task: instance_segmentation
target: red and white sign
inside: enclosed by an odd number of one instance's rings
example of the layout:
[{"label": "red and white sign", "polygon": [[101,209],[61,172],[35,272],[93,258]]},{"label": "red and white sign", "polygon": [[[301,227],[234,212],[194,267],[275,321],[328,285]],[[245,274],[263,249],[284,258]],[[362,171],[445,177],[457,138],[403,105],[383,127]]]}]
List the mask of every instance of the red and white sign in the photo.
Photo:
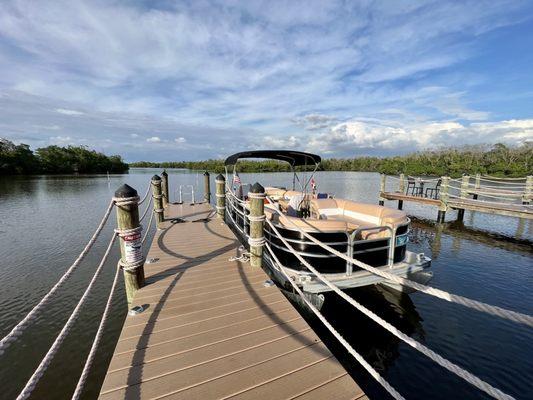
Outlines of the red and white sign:
[{"label": "red and white sign", "polygon": [[141,233],[136,233],[124,236],[123,238],[124,242],[124,246],[125,260],[126,262],[131,264],[136,263],[142,260],[142,252]]}]

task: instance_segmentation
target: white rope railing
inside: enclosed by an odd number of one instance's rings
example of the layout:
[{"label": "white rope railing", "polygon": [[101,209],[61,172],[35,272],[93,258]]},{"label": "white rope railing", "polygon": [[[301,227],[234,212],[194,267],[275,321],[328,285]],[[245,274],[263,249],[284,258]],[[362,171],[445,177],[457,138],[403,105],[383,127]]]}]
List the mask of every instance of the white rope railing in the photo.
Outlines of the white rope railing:
[{"label": "white rope railing", "polygon": [[280,270],[293,287],[295,291],[299,294],[301,298],[317,317],[343,346],[363,367],[376,381],[382,385],[393,398],[399,400],[404,399],[404,397],[398,392],[373,368],[342,336],[307,298],[302,291],[291,278],[281,263],[268,243],[265,243],[265,247],[273,258]]},{"label": "white rope railing", "polygon": [[119,278],[120,267],[117,263],[117,266],[114,278],[104,311],[100,321],[99,326],[94,339],[88,356],[81,375],[78,382],[74,393],[72,397],[73,400],[78,400],[81,395],[91,368],[104,331],[111,307],[113,298]]},{"label": "white rope railing", "polygon": [[[290,219],[285,217],[282,212],[273,208],[268,209],[273,210],[282,218],[293,226],[305,237],[314,243],[333,254],[361,268],[381,277],[399,284],[442,299],[447,301],[456,303],[480,311],[506,319],[533,327],[533,316],[528,315],[502,308],[454,294],[398,276],[371,266],[351,257],[350,257],[323,243],[306,232],[302,229]],[[267,222],[272,226],[272,224],[267,218]]]},{"label": "white rope railing", "polygon": [[490,185],[482,184],[480,184],[477,188],[475,183],[470,182],[468,187],[473,187],[479,189],[489,188],[490,189],[498,189],[507,192],[514,192],[523,193],[525,188],[524,186],[520,187],[507,187]]},{"label": "white rope railing", "polygon": [[152,209],[153,197],[151,197],[150,200],[147,205],[144,212],[143,213],[139,220],[139,222],[143,222],[142,221],[145,217],[150,209]]},{"label": "white rope railing", "polygon": [[279,232],[271,221],[266,220],[270,227],[285,246],[290,251],[297,257],[300,262],[304,265],[318,278],[333,291],[357,309],[400,339],[409,345],[451,372],[455,374],[493,397],[499,399],[513,399],[513,397],[508,395],[472,374],[456,364],[452,363],[419,342],[405,334],[359,303],[345,293],[327,279],[299,254],[296,252]]},{"label": "white rope railing", "polygon": [[38,382],[50,364],[52,360],[58,351],[61,345],[73,326],[79,315],[82,307],[95,283],[104,265],[116,239],[117,235],[114,233],[103,256],[88,286],[70,316],[52,345],[39,365],[22,390],[16,400],[22,400],[27,399],[35,388]]},{"label": "white rope railing", "polygon": [[523,192],[515,192],[511,193],[507,192],[497,192],[485,191],[483,186],[477,189],[469,187],[468,188],[454,187],[449,187],[460,192],[465,190],[469,194],[477,194],[483,196],[492,197],[499,198],[497,197],[506,198],[520,198],[523,196]]},{"label": "white rope railing", "polygon": [[149,184],[145,194],[141,200],[139,201],[138,205],[141,205],[147,198],[149,194],[151,189],[151,185]]},{"label": "white rope railing", "polygon": [[155,212],[153,211],[150,216],[147,228],[146,228],[144,236],[141,241],[141,244],[144,244],[149,234],[153,219]]},{"label": "white rope railing", "polygon": [[510,182],[502,180],[487,179],[482,177],[481,176],[480,181],[482,181],[504,185],[512,186],[517,187],[525,187],[526,185],[526,183]]},{"label": "white rope railing", "polygon": [[[476,199],[478,200],[471,199],[467,199],[463,197],[457,195],[449,194],[448,192],[448,197],[455,199],[459,201],[466,201],[473,202],[490,206],[499,206],[497,205],[506,206],[519,206],[526,210],[528,210],[533,209],[533,205],[515,203],[509,202],[513,200],[511,200],[507,202],[503,202],[491,201]],[[479,196],[483,197],[483,195],[479,194]]]},{"label": "white rope railing", "polygon": [[516,181],[520,181],[525,180],[528,178],[526,177],[520,177],[516,178],[508,177],[497,177],[488,175],[484,175],[480,177],[482,178],[480,179],[490,179],[501,180]]},{"label": "white rope railing", "polygon": [[96,241],[107,221],[113,208],[115,202],[113,199],[110,203],[105,213],[96,230],[83,250],[73,263],[61,277],[58,281],[41,300],[38,304],[33,307],[26,315],[0,342],[0,354],[1,356],[10,344],[17,340],[17,339],[27,327],[29,323],[35,319],[39,311],[47,304],[50,299],[72,274],[76,269],[92,247]]}]

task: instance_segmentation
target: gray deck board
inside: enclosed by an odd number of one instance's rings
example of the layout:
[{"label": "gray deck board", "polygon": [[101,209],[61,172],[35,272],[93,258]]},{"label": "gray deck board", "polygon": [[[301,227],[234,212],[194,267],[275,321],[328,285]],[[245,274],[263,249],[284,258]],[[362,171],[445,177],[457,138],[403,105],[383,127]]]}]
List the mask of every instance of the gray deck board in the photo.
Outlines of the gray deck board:
[{"label": "gray deck board", "polygon": [[238,254],[239,243],[229,228],[216,219],[201,220],[213,212],[209,205],[171,205],[166,213],[167,219],[182,218],[185,222],[165,222],[167,229],[156,233],[147,258],[159,258],[158,262],[144,265],[147,285],[137,292],[133,305],[148,305],[147,310],[136,316],[127,316],[100,394],[100,399],[227,399],[357,399],[365,397],[362,391],[296,310],[276,287],[266,287],[262,284],[268,277],[264,271],[251,268],[249,264],[228,260]]}]

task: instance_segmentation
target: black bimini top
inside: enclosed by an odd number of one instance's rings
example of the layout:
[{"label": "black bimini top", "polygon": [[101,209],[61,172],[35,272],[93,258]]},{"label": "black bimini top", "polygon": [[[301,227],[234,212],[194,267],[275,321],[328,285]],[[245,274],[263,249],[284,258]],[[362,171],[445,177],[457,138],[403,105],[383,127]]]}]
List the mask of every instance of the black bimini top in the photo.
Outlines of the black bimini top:
[{"label": "black bimini top", "polygon": [[273,159],[287,162],[293,166],[311,165],[320,163],[321,157],[314,154],[296,151],[282,150],[259,150],[255,151],[239,152],[228,157],[225,161],[225,166],[231,165],[235,165],[239,159],[246,158],[252,158]]}]

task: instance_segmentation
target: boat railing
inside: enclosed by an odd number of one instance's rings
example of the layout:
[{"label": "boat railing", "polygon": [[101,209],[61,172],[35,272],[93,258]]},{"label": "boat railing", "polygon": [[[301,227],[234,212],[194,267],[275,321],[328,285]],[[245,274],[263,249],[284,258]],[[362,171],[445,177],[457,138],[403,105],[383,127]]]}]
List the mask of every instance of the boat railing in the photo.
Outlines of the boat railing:
[{"label": "boat railing", "polygon": [[[394,256],[396,247],[406,244],[407,241],[400,245],[397,244],[397,237],[408,237],[408,230],[400,235],[396,235],[397,227],[389,225],[381,225],[379,226],[359,228],[351,232],[347,231],[341,232],[346,235],[346,241],[324,242],[331,246],[346,246],[345,254],[351,258],[355,258],[357,254],[363,254],[378,251],[387,250],[387,266],[391,269],[394,265]],[[228,216],[233,226],[242,234],[246,236],[249,231],[249,206],[246,200],[239,198],[226,187],[227,206]],[[322,254],[299,251],[293,248],[289,251],[284,247],[277,244],[272,240],[272,235],[268,229],[265,229],[265,240],[272,246],[282,251],[289,252],[296,252],[302,256],[314,258],[336,258],[337,256],[333,254]],[[364,232],[376,231],[380,232],[384,230],[388,231],[388,236],[371,239],[357,239]],[[372,243],[382,241],[386,241],[387,245],[360,250],[354,250],[358,245]],[[308,240],[295,239],[284,237],[288,242],[300,245],[312,246],[316,246],[314,243]],[[347,276],[352,276],[354,263],[346,260],[346,268],[345,272]],[[409,218],[406,223],[399,226],[409,225],[410,221]],[[274,205],[276,203],[269,198],[270,204]],[[285,226],[284,229],[295,230],[290,227]],[[242,224],[238,223],[237,219],[242,219]]]}]

